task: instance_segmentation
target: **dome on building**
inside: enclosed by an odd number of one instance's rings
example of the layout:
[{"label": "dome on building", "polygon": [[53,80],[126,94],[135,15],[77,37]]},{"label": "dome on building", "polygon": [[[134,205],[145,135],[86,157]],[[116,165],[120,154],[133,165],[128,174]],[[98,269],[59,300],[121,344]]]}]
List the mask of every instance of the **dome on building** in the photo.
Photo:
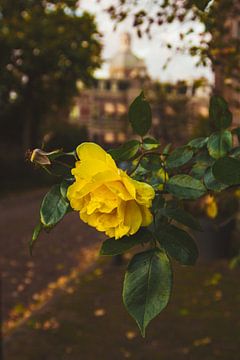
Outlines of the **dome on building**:
[{"label": "dome on building", "polygon": [[143,77],[147,75],[147,71],[146,66],[143,60],[134,55],[131,49],[131,38],[129,33],[123,33],[120,38],[120,48],[118,52],[114,55],[110,61],[110,77],[113,78],[123,79],[129,77],[134,78],[139,77]]},{"label": "dome on building", "polygon": [[131,69],[139,66],[139,62],[142,62],[133,54],[129,52],[124,52],[118,51],[112,59],[110,64],[112,68],[124,68]]}]

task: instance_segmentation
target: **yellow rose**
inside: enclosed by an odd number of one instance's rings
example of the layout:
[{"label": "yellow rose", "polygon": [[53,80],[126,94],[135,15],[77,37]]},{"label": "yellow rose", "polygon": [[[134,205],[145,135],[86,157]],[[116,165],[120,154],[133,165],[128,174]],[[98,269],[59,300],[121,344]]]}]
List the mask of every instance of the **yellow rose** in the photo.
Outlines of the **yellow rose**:
[{"label": "yellow rose", "polygon": [[145,183],[133,180],[122,170],[117,167],[112,157],[108,154],[98,145],[94,143],[86,142],[78,146],[76,151],[80,160],[76,162],[76,167],[71,170],[75,178],[75,182],[68,188],[67,196],[73,209],[79,212],[81,220],[100,231],[104,232],[110,237],[120,238],[126,235],[131,235],[137,232],[141,226],[148,226],[152,221],[152,215],[149,209],[152,204],[152,200],[155,195],[153,188],[149,185]]}]

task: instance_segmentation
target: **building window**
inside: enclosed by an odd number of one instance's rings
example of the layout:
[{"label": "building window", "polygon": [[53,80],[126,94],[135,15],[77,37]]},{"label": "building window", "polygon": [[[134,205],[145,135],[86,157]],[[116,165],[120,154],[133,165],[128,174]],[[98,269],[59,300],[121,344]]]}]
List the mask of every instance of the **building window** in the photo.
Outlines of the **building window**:
[{"label": "building window", "polygon": [[121,115],[126,114],[127,110],[127,108],[125,104],[121,103],[117,103],[117,113]]},{"label": "building window", "polygon": [[130,83],[127,81],[119,81],[118,86],[119,90],[122,91],[126,90],[130,87]]},{"label": "building window", "polygon": [[110,90],[111,88],[111,81],[108,81],[108,79],[105,83],[105,88],[106,90]]},{"label": "building window", "polygon": [[169,84],[166,84],[165,87],[166,94],[167,93],[169,94],[173,92],[173,86]]},{"label": "building window", "polygon": [[112,132],[107,132],[104,136],[104,141],[107,143],[113,143],[115,139],[114,138],[114,133]]},{"label": "building window", "polygon": [[187,91],[187,87],[184,81],[179,81],[177,85],[177,93],[181,95],[185,95]]},{"label": "building window", "polygon": [[114,103],[108,102],[106,104],[105,102],[104,109],[105,113],[108,114],[113,114],[115,112],[115,108]]},{"label": "building window", "polygon": [[118,133],[118,134],[117,138],[118,142],[122,143],[123,142],[126,140],[126,134],[122,132]]}]

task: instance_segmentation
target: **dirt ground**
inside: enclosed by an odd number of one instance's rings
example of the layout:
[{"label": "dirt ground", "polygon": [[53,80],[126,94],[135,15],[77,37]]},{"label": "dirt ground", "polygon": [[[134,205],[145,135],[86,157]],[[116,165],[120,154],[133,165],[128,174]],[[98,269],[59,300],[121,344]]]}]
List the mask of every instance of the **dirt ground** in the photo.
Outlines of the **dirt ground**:
[{"label": "dirt ground", "polygon": [[127,313],[123,306],[121,296],[123,276],[126,263],[122,266],[117,267],[108,262],[99,265],[91,273],[80,275],[73,281],[62,289],[58,295],[40,311],[32,315],[23,325],[18,327],[7,339],[4,348],[4,360],[122,360],[126,359],[137,360],[239,360],[240,332],[240,313],[239,270],[230,271],[226,262],[217,262],[208,266],[200,265],[193,268],[188,267],[174,266],[175,282],[170,304],[147,328],[145,340],[142,338],[134,321]]},{"label": "dirt ground", "polygon": [[36,219],[43,190],[5,197],[0,203],[1,220],[1,253],[3,304],[3,314],[5,321],[6,335],[3,347],[2,360],[125,360],[239,360],[240,334],[240,296],[239,285],[240,269],[229,270],[228,261],[218,261],[198,264],[194,267],[185,267],[174,264],[174,288],[169,306],[149,325],[145,339],[142,338],[134,321],[127,313],[122,303],[121,297],[123,277],[127,262],[120,266],[113,266],[111,259],[96,260],[101,236],[92,229],[79,222],[77,214],[71,214],[48,235],[41,236],[35,248],[33,259],[29,256],[27,244]]},{"label": "dirt ground", "polygon": [[29,256],[28,246],[28,242],[31,237],[32,231],[38,219],[38,214],[41,200],[47,189],[8,195],[0,200],[0,256],[2,276],[2,316],[3,320],[7,320],[10,315],[15,315],[28,307],[28,306],[47,285],[70,273],[71,269],[78,267],[83,269],[88,263],[93,252],[100,243],[99,239],[103,237],[93,229],[84,224],[80,221],[77,213],[68,214],[59,225],[48,234],[44,233],[41,234],[35,247],[33,257]]}]

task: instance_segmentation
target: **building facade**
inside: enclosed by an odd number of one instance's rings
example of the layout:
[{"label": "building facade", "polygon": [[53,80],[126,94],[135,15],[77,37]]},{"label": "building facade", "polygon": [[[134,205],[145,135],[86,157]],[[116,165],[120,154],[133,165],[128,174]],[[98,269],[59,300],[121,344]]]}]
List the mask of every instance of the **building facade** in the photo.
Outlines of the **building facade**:
[{"label": "building facade", "polygon": [[73,108],[70,115],[70,121],[78,124],[87,128],[90,140],[108,146],[119,145],[129,138],[133,137],[127,118],[128,109],[131,103],[138,94],[143,90],[151,104],[153,116],[153,121],[152,134],[158,138],[163,138],[163,142],[169,142],[182,143],[191,133],[194,120],[199,114],[207,116],[208,102],[209,86],[206,82],[202,82],[200,87],[196,88],[196,82],[189,82],[181,81],[175,84],[168,83],[164,84],[151,80],[144,61],[133,54],[131,47],[131,38],[129,34],[123,33],[120,39],[120,47],[118,52],[109,60],[109,74],[108,78],[102,79],[96,79],[94,86],[88,89],[80,88],[79,96],[75,100]]},{"label": "building facade", "polygon": [[118,144],[124,142],[130,135],[130,130],[128,125],[127,116],[129,105],[139,93],[141,89],[149,84],[150,80],[148,75],[146,66],[143,60],[134,55],[131,49],[131,38],[129,34],[123,33],[120,39],[120,49],[109,62],[109,77],[104,79],[96,79],[94,86],[88,89],[80,89],[80,95],[75,100],[75,104],[70,115],[70,121],[77,122],[83,126],[87,126],[90,140],[103,144]]}]

